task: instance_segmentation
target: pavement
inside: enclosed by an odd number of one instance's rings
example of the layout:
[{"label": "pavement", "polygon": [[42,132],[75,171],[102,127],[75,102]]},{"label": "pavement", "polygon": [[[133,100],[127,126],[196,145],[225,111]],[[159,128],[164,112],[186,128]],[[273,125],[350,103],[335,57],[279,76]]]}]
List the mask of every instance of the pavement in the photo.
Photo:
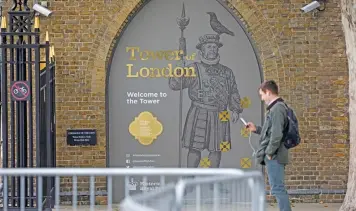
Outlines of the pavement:
[{"label": "pavement", "polygon": [[[315,203],[297,203],[292,205],[294,205],[294,207],[292,207],[292,211],[338,211],[342,204],[340,203],[327,203],[323,204]],[[272,205],[274,206],[267,205],[267,211],[279,211],[278,206],[275,204]]]},{"label": "pavement", "polygon": [[[338,211],[342,204],[338,203],[332,203],[328,204],[328,203],[323,204],[313,203],[297,203],[292,206],[292,211]],[[223,207],[219,207],[218,210],[220,211],[224,210],[225,211],[251,211],[251,207],[235,206],[225,206]],[[267,204],[266,211],[279,211],[279,210],[276,204],[270,205],[272,204]],[[202,206],[200,210],[201,211],[215,211],[213,207],[214,206]],[[96,211],[106,211],[108,207],[104,206],[100,206],[96,205],[94,209]],[[86,211],[90,210],[90,206],[78,206],[78,207],[77,211]],[[61,211],[70,211],[73,209],[69,206],[62,206],[58,209]],[[195,207],[190,207],[188,208],[183,208],[183,211],[196,211]],[[119,209],[117,205],[113,205],[113,211],[119,211]],[[136,210],[139,211],[144,211],[142,210]]]}]

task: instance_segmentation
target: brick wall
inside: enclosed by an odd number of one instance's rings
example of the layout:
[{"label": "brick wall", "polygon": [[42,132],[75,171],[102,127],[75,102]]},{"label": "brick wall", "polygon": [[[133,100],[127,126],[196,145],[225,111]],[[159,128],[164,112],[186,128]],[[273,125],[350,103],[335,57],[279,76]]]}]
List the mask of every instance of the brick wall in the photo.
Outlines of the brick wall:
[{"label": "brick wall", "polygon": [[[249,2],[249,6],[239,10],[241,14],[246,10],[255,15],[241,15],[246,17],[246,21],[254,38],[259,46],[265,41],[257,35],[258,31],[269,29],[270,33],[268,36],[273,44],[272,49],[277,48],[271,56],[276,55],[276,66],[270,70],[265,70],[266,78],[277,79],[281,85],[282,95],[296,110],[299,117],[303,141],[302,145],[292,151],[292,164],[287,167],[287,184],[290,189],[345,189],[347,180],[348,152],[349,143],[348,130],[348,78],[347,61],[345,55],[345,47],[340,14],[340,2],[336,0],[327,2],[326,10],[313,19],[311,14],[301,14],[299,8],[304,4],[309,3],[309,1],[273,1],[239,1],[244,3]],[[304,201],[309,202],[326,201],[339,202],[343,200],[343,195],[332,195],[325,194],[318,196],[307,195],[294,197]],[[260,23],[255,25],[251,21],[258,17]],[[235,6],[240,4],[235,2]]]},{"label": "brick wall", "polygon": [[[348,74],[343,33],[341,24],[339,0],[329,0],[324,11],[314,19],[310,13],[302,14],[299,9],[309,1],[303,0],[230,0],[229,5],[244,22],[255,42],[262,61],[265,79],[275,79],[280,83],[282,96],[295,108],[299,118],[303,143],[292,151],[292,164],[287,167],[287,184],[290,189],[346,189],[349,140],[348,135]],[[65,0],[59,1],[49,0],[49,8],[55,12],[51,18],[41,17],[41,31],[49,30],[50,40],[54,44],[57,63],[57,150],[57,167],[106,167],[105,94],[105,77],[107,65],[116,40],[127,20],[140,4],[140,0],[96,1],[98,0],[76,1]],[[98,145],[93,147],[74,147],[66,145],[65,135],[68,128],[98,128]],[[330,196],[324,195],[320,197],[304,196],[307,201],[317,201],[321,198],[328,201],[341,201],[343,196]],[[100,180],[100,186],[104,188],[104,180]]]}]

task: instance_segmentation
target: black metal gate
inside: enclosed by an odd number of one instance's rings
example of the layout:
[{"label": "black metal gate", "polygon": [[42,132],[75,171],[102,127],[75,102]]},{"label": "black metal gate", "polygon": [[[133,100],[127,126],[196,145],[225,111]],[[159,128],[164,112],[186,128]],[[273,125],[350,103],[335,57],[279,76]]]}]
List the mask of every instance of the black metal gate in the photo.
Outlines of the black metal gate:
[{"label": "black metal gate", "polygon": [[[54,51],[49,42],[47,31],[44,45],[40,43],[39,16],[35,15],[34,11],[30,11],[26,1],[15,1],[7,16],[2,16],[1,23],[1,30],[0,34],[1,38],[1,115],[3,151],[2,163],[4,168],[32,168],[55,167],[56,160],[55,147],[55,66]],[[54,178],[48,178],[44,179],[42,188],[43,198],[37,199],[39,186],[35,177],[29,177],[25,179],[24,185],[21,185],[20,178],[12,177],[2,179],[3,190],[0,199],[3,205],[0,210],[20,210],[20,187],[25,189],[25,204],[26,210],[36,210],[37,204],[42,203],[44,209],[52,209],[54,202]],[[44,61],[41,61],[41,53],[44,54]]]}]

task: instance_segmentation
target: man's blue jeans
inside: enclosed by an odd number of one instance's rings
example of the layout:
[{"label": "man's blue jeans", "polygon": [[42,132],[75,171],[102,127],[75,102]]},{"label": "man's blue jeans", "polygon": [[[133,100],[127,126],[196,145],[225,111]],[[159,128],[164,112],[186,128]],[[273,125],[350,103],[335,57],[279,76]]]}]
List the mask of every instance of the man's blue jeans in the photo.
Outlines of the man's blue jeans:
[{"label": "man's blue jeans", "polygon": [[266,167],[268,175],[269,183],[271,188],[272,196],[273,194],[276,198],[279,208],[280,211],[291,211],[291,207],[288,194],[285,188],[284,182],[285,170],[285,165],[280,164],[277,160],[270,160],[266,157],[265,159]]}]

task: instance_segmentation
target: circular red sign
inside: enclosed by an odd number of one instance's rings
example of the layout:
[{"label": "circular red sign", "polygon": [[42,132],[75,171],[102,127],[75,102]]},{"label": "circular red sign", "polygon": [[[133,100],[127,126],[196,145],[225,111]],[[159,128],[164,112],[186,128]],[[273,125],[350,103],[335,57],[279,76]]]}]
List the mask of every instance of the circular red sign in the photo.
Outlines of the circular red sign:
[{"label": "circular red sign", "polygon": [[30,89],[26,82],[22,81],[17,81],[16,83],[15,81],[11,87],[11,94],[15,100],[22,100],[26,99],[29,95],[29,89]]}]

